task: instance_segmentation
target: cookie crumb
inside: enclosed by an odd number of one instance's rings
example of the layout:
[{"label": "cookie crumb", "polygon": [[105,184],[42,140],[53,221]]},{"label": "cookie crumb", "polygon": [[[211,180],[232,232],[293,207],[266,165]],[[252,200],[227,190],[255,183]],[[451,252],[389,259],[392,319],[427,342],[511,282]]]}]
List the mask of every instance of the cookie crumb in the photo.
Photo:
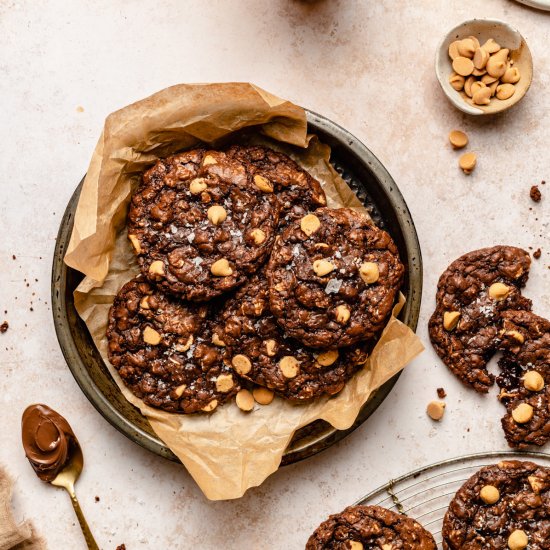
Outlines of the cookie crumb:
[{"label": "cookie crumb", "polygon": [[530,198],[535,202],[540,202],[542,198],[542,195],[537,185],[533,185],[530,190]]},{"label": "cookie crumb", "polygon": [[122,544],[118,546],[117,546],[116,550],[126,550],[126,547],[124,543]]},{"label": "cookie crumb", "polygon": [[539,248],[533,252],[533,257],[536,259],[540,259],[542,253],[540,248]]},{"label": "cookie crumb", "polygon": [[9,326],[8,322],[6,321],[4,321],[0,326],[0,333],[4,333],[8,330]]},{"label": "cookie crumb", "polygon": [[80,113],[84,112],[84,108],[81,106],[77,106],[76,109],[77,112]]},{"label": "cookie crumb", "polygon": [[99,496],[95,496],[95,500],[96,504],[98,502],[100,502],[100,498]]},{"label": "cookie crumb", "polygon": [[442,399],[446,397],[447,395],[445,390],[443,389],[445,388],[437,388],[437,394],[440,399]]},{"label": "cookie crumb", "polygon": [[16,260],[16,256],[14,253],[12,256],[12,260]]}]

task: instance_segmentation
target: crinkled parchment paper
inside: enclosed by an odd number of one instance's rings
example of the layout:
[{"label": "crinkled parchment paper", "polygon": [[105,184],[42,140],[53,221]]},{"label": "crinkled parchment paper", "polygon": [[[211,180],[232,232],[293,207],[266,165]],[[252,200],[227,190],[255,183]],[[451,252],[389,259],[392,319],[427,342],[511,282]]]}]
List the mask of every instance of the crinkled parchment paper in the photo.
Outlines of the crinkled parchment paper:
[{"label": "crinkled parchment paper", "polygon": [[180,459],[208,498],[216,500],[238,498],[249,488],[259,485],[278,468],[284,451],[297,429],[322,418],[341,431],[351,426],[369,395],[402,368],[423,349],[421,342],[409,328],[392,316],[363,370],[355,376],[338,396],[318,400],[308,405],[293,405],[277,397],[269,406],[258,406],[250,413],[242,413],[233,402],[220,408],[210,415],[177,415],[150,408],[128,391],[107,358],[106,329],[109,309],[118,290],[139,271],[126,236],[125,218],[131,193],[138,183],[140,173],[158,158],[203,142],[219,145],[238,136],[242,139],[269,143],[289,153],[322,182],[331,207],[346,206],[362,209],[361,203],[328,162],[331,151],[314,136],[308,136],[305,111],[250,84],[229,83],[174,86],[109,115],[91,161],[76,211],[73,233],[64,262],[87,275],[75,292],[75,304],[103,358],[124,396],[147,417],[154,431]]}]

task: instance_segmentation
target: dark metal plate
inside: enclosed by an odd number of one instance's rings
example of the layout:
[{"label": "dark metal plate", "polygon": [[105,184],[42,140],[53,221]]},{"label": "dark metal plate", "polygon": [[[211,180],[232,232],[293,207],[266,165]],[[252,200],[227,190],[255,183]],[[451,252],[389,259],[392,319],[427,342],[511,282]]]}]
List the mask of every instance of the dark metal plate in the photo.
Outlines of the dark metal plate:
[{"label": "dark metal plate", "polygon": [[[66,266],[62,260],[72,232],[74,215],[82,186],[81,182],[70,200],[62,220],[57,239],[52,268],[52,305],[55,327],[60,346],[69,368],[85,395],[100,413],[116,428],[139,445],[163,457],[179,461],[154,433],[145,417],[125,399],[111,377],[84,324],[74,308],[73,293],[82,278],[82,274]],[[390,232],[399,249],[401,257],[408,269],[403,288],[407,301],[399,318],[415,331],[417,325],[422,291],[422,260],[417,234],[407,206],[395,182],[375,156],[353,135],[329,120],[307,110],[308,131],[315,134],[332,148],[331,162],[369,210],[376,223]],[[339,431],[323,421],[317,421],[299,430],[286,450],[282,460],[283,465],[295,462],[311,456],[332,445],[353,431],[375,411],[389,393],[398,378],[398,373],[374,393],[363,407],[353,426],[347,430]]]}]

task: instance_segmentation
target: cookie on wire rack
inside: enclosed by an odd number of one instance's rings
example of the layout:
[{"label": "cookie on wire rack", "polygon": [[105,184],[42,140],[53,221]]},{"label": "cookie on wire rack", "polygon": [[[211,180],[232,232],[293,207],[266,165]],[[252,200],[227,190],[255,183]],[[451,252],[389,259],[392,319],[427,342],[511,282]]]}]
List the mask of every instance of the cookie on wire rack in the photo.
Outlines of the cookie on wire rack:
[{"label": "cookie on wire rack", "polygon": [[550,546],[550,469],[527,461],[509,460],[481,468],[460,488],[451,502],[444,519],[442,532],[444,550],[548,550]]},{"label": "cookie on wire rack", "polygon": [[309,539],[306,545],[306,550],[405,550],[438,550],[433,536],[416,521],[406,516],[378,506],[366,506],[358,505],[346,508],[343,512],[331,516],[316,529]]}]

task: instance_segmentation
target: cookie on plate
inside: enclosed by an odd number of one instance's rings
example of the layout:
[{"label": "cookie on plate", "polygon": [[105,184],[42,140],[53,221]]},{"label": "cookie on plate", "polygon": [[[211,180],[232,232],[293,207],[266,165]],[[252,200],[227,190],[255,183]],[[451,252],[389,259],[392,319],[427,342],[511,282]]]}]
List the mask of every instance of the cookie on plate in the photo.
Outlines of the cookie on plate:
[{"label": "cookie on plate", "polygon": [[429,332],[432,345],[441,359],[459,379],[479,392],[486,392],[494,382],[494,376],[487,371],[486,365],[496,350],[500,328],[502,311],[510,309],[523,310],[531,310],[531,301],[521,295],[520,290],[527,281],[530,265],[530,257],[527,252],[519,248],[508,246],[496,246],[467,253],[451,263],[439,279],[436,297],[436,308],[429,322]]},{"label": "cookie on plate", "polygon": [[521,550],[548,550],[550,539],[550,469],[533,463],[514,460],[484,467],[471,477],[459,490],[451,502],[444,519],[442,532],[444,550],[500,550],[504,549]]},{"label": "cookie on plate", "polygon": [[326,206],[326,196],[319,182],[287,155],[262,146],[246,146],[234,145],[227,150],[227,155],[241,161],[252,176],[254,183],[261,189],[271,189],[278,197],[282,204],[280,225],[284,226],[293,221],[320,207]]},{"label": "cookie on plate", "polygon": [[366,345],[356,345],[351,347],[318,352],[304,347],[301,343],[286,337],[269,310],[269,297],[268,286],[264,273],[260,272],[239,289],[235,295],[226,302],[217,317],[217,321],[214,330],[216,337],[214,341],[225,346],[228,360],[240,376],[256,384],[267,387],[287,399],[297,402],[302,402],[324,395],[334,395],[341,391],[346,383],[365,362],[368,356]]},{"label": "cookie on plate", "polygon": [[371,224],[364,215],[347,208],[333,209],[321,208],[291,224],[276,239],[267,270],[270,292],[270,306],[272,312],[287,335],[298,340],[308,347],[323,349],[344,347],[373,338],[382,330],[389,316],[404,275],[404,267],[400,260],[397,248],[389,234]]},{"label": "cookie on plate", "polygon": [[220,350],[211,343],[211,337],[206,319],[208,311],[205,305],[182,302],[164,293],[140,276],[125,284],[117,295],[110,310],[107,334],[109,359],[131,391],[148,405],[171,412],[179,413],[210,412],[236,394],[239,389],[239,384],[230,367],[224,364]]},{"label": "cookie on plate", "polygon": [[309,539],[306,545],[306,550],[415,550],[436,550],[437,546],[432,535],[427,531],[416,521],[403,515],[378,506],[363,506],[359,505],[346,508],[343,512],[331,516],[316,529]]},{"label": "cookie on plate", "polygon": [[502,421],[502,425],[510,447],[525,448],[531,445],[544,445],[550,438],[550,321],[527,311],[507,311],[502,314],[503,326],[500,336],[502,340],[499,347],[505,352],[499,361],[501,373],[497,378],[497,383],[501,390],[499,398],[506,406],[507,412]]},{"label": "cookie on plate", "polygon": [[241,162],[220,152],[195,149],[160,160],[144,174],[142,183],[132,197],[128,218],[128,235],[138,256],[138,261],[143,275],[163,288],[193,301],[206,301],[237,287],[245,281],[248,274],[253,272],[263,264],[271,250],[280,212],[280,202],[274,194],[258,188]]}]

